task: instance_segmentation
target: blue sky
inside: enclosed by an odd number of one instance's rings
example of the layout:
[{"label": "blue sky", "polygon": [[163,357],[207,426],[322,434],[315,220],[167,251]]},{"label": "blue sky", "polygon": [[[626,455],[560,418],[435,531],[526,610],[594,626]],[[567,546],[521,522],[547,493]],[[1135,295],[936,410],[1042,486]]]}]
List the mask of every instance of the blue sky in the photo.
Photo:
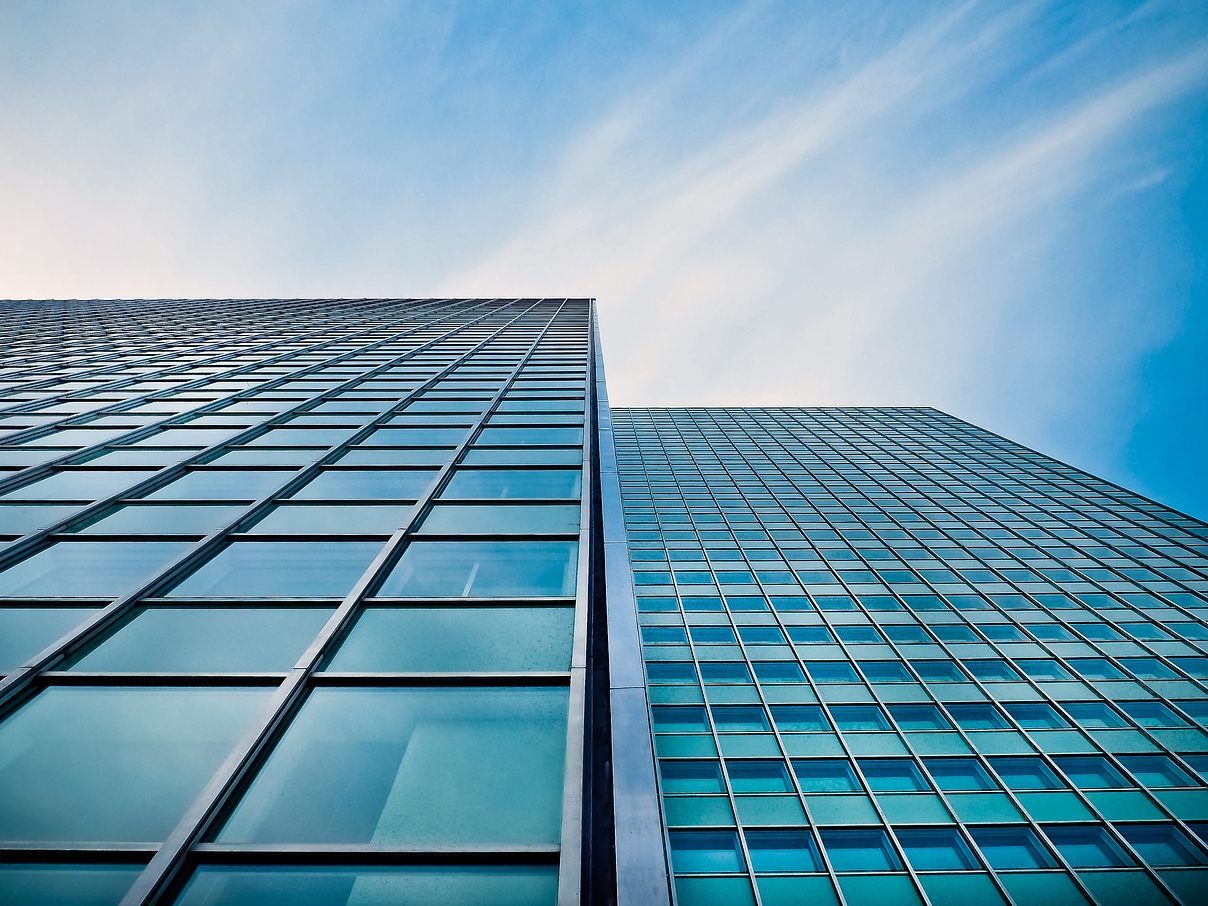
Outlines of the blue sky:
[{"label": "blue sky", "polygon": [[600,300],[611,394],[620,405],[926,404],[951,412],[1204,517],[1208,500],[1208,4],[1188,2],[778,2],[449,3],[37,3],[0,4],[0,295],[20,297],[591,294]]}]

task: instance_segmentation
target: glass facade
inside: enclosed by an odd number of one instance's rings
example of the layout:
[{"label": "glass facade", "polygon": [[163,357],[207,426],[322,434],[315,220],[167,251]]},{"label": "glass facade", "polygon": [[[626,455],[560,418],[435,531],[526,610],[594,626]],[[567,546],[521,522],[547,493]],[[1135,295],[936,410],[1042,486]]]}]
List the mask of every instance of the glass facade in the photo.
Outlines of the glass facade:
[{"label": "glass facade", "polygon": [[679,905],[839,903],[1208,903],[1208,526],[932,409],[612,409],[611,418],[666,841]]},{"label": "glass facade", "polygon": [[590,517],[592,308],[588,299],[6,303],[0,401],[0,904],[64,903],[551,904],[576,896],[581,879],[586,571]]},{"label": "glass facade", "polygon": [[1208,526],[933,409],[610,409],[593,302],[587,299],[343,299],[0,302],[0,309],[0,828],[0,902],[3,906],[189,904],[493,906],[1000,903],[1199,904],[1208,890]]}]

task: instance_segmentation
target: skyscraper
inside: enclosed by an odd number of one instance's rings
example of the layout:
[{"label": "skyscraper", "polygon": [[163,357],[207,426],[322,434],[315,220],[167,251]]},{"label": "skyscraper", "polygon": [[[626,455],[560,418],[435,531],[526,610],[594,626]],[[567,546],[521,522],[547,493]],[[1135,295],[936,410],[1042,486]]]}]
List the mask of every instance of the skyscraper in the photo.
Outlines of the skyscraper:
[{"label": "skyscraper", "polygon": [[1200,902],[1208,863],[1208,526],[932,409],[610,409],[592,301],[583,299],[360,299],[6,302],[0,384],[0,903],[371,904],[738,903]]}]

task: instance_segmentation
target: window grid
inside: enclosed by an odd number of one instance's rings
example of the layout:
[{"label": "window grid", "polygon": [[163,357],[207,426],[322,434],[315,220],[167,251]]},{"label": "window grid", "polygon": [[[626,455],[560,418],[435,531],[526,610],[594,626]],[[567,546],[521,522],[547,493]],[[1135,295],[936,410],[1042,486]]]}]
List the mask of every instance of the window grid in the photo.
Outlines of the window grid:
[{"label": "window grid", "polygon": [[[1202,524],[930,409],[613,410],[615,442],[641,626],[659,633],[644,644],[648,670],[662,663],[690,665],[693,680],[649,678],[657,750],[663,762],[730,761],[713,712],[728,701],[811,702],[829,716],[856,701],[876,708],[900,751],[866,751],[869,734],[838,727],[835,749],[818,755],[847,764],[871,810],[859,824],[818,822],[792,769],[788,773],[805,818],[785,825],[806,830],[825,856],[825,838],[832,829],[883,827],[911,889],[891,886],[894,874],[851,875],[823,862],[829,893],[808,887],[811,896],[891,896],[903,902],[922,895],[937,903],[958,896],[1109,898],[1111,883],[1143,879],[1149,897],[1194,900],[1203,870],[1149,862],[1127,836],[1133,827],[1172,827],[1201,859],[1204,783],[1204,712],[1182,711],[1175,701],[1204,701],[1203,646],[1205,530]],[[1132,753],[1155,752],[1170,760],[1149,766],[1150,777],[1174,777],[1169,791],[1129,780],[1146,814],[1129,814],[1093,788],[1062,780],[1058,792],[999,783],[994,794],[1015,812],[1008,819],[962,814],[956,806],[971,795],[945,791],[927,764],[970,760],[995,779],[994,767],[1041,765],[1060,780],[1066,760],[1093,754],[1128,779]],[[705,902],[712,896],[771,903],[806,894],[756,870],[742,831],[742,877],[692,873],[676,878],[679,903]],[[897,841],[900,828],[951,827],[980,867],[974,871],[917,871]],[[1065,703],[1114,700],[1168,704],[1151,725],[1124,720],[1127,737],[1080,727]],[[944,817],[887,807],[906,795],[871,786],[865,767],[890,763],[912,764]],[[1000,821],[1034,835],[1047,865],[1028,870],[993,864],[1018,850],[979,848],[977,829]],[[1188,636],[1122,636],[1126,647],[1059,630],[1151,619],[1155,608],[1187,627]],[[669,751],[659,707],[703,707],[711,749]],[[677,834],[743,830],[728,769],[720,771],[735,822],[669,823],[674,864]],[[894,717],[893,705],[927,705],[948,719],[948,730],[908,731]],[[1092,850],[1119,866],[1074,864],[1046,837],[1045,826],[1087,829],[1088,849],[1053,831],[1081,860]],[[764,734],[776,744],[758,754],[789,767],[800,756],[770,713]],[[738,686],[708,685],[700,667],[721,661],[743,664],[749,679]],[[851,682],[829,685],[810,675],[811,647],[830,663],[850,665]],[[1063,668],[1079,694],[1014,668],[1031,660]],[[1149,554],[1165,572],[1124,572],[1115,561],[1124,546]],[[756,666],[774,662],[797,664],[800,678],[772,686],[757,678]],[[1021,570],[1041,560],[1049,573],[1002,572],[997,561],[974,557],[987,549],[1026,554],[1007,566]],[[1078,677],[1088,655],[1121,669],[1121,681]],[[696,638],[691,627],[724,626],[733,639],[721,646]],[[947,753],[919,748],[918,736],[953,739],[962,748]],[[952,666],[960,682],[942,682],[919,672],[928,664]],[[827,641],[790,643],[790,629],[818,626]],[[743,638],[742,630],[763,626],[781,637],[779,646]],[[869,676],[876,662],[898,665],[905,681]],[[1068,597],[1075,611],[1048,607],[1053,595]],[[976,876],[986,881],[975,893],[963,883]],[[1165,729],[1170,713],[1187,726]],[[1107,531],[1118,538],[1096,551]]]},{"label": "window grid", "polygon": [[[190,453],[189,462],[208,464],[226,453],[252,450],[255,438],[340,398],[354,415],[329,419],[353,429],[329,438],[304,421],[308,455],[299,463],[288,448],[266,447],[264,464],[284,478],[266,493],[244,494],[236,516],[212,532],[184,532],[192,551],[105,608],[106,618],[93,617],[23,668],[11,669],[0,688],[14,714],[48,688],[273,687],[271,708],[239,744],[163,845],[90,842],[69,847],[0,842],[0,863],[40,862],[128,863],[152,859],[123,902],[151,902],[174,896],[197,864],[280,864],[301,860],[345,865],[431,863],[544,865],[567,891],[580,885],[579,845],[583,750],[584,656],[591,485],[585,479],[569,501],[581,513],[575,532],[475,534],[472,540],[504,544],[548,537],[574,539],[574,581],[547,602],[483,597],[475,605],[571,608],[575,615],[564,670],[424,674],[407,671],[348,674],[322,670],[320,662],[368,607],[446,608],[469,601],[369,598],[373,584],[396,565],[440,491],[470,453],[523,471],[543,460],[590,475],[593,444],[585,419],[592,409],[590,304],[585,300],[523,300],[372,300],[366,307],[375,314],[355,347],[347,318],[318,319],[338,329],[298,331],[298,349],[280,354],[281,342],[252,345],[220,357],[229,360],[271,348],[273,363],[305,364],[273,379],[214,399],[187,412],[220,412],[251,400],[254,411],[243,431]],[[568,691],[564,776],[559,776],[561,839],[550,844],[437,847],[345,846],[306,847],[202,842],[246,791],[314,688],[486,688],[492,685],[515,689],[551,687]],[[407,516],[393,532],[307,534],[303,543],[321,545],[373,540],[382,546],[346,592],[338,595],[171,597],[171,588],[195,566],[239,543],[275,546],[304,540],[293,533],[248,533],[254,520],[321,471],[340,472],[354,467],[390,476],[396,469],[427,468],[427,487],[404,502]],[[333,614],[289,673],[96,673],[71,671],[66,659],[118,634],[142,613],[203,606],[252,606],[325,608]],[[57,519],[38,536],[14,534],[3,565],[20,565],[45,542],[69,544],[85,538],[117,547],[155,539],[154,534],[77,534],[72,531],[117,505],[129,504],[187,472],[171,468]],[[359,443],[403,413],[425,409],[439,414],[410,420],[422,433],[425,423],[459,425],[457,443],[421,435],[390,435],[385,446]],[[24,608],[102,607],[107,599],[40,597],[6,592],[0,614]],[[8,501],[2,491],[23,487],[83,455],[77,448],[40,471],[12,470],[0,488],[0,515]],[[232,332],[246,307],[257,313],[248,330],[273,318],[273,306],[230,302],[228,318],[217,317],[217,333]],[[138,438],[183,421],[185,412],[165,418],[160,414],[136,433]],[[87,448],[89,453],[132,450],[124,433]],[[358,453],[400,465],[345,465],[341,457]],[[525,425],[488,447],[491,425]],[[115,329],[131,331],[127,306],[116,306]],[[303,326],[330,305],[308,312],[286,309]],[[212,496],[177,502],[149,501],[155,507],[210,503]],[[443,416],[464,399],[470,418]],[[139,412],[151,394],[130,398],[129,411]],[[218,378],[206,377],[189,383],[212,388]],[[537,418],[524,417],[530,399],[537,404]],[[202,472],[244,473],[212,466]],[[83,328],[95,327],[97,317],[84,317]],[[0,388],[12,375],[0,367]],[[327,337],[302,347],[301,338]],[[55,325],[69,336],[75,324]],[[197,366],[176,365],[177,376]],[[355,508],[357,500],[340,500],[338,505]],[[399,432],[416,430],[404,420]],[[251,373],[255,361],[236,370]],[[174,327],[196,326],[186,318]],[[460,541],[457,534],[434,536]]]}]

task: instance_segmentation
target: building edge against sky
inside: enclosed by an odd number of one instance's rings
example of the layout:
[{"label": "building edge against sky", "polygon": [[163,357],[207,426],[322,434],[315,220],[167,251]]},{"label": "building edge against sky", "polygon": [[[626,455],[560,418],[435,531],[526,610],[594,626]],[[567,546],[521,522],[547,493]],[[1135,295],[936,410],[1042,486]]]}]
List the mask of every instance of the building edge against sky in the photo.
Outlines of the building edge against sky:
[{"label": "building edge against sky", "polygon": [[[589,902],[711,904],[826,902],[1195,902],[1203,896],[1208,832],[1208,530],[1202,523],[932,409],[610,409],[594,305],[590,300],[363,299],[4,303],[11,356],[0,373],[0,793],[0,889],[19,902],[107,902],[262,903],[304,890],[316,902]],[[155,808],[114,800],[113,791],[135,783],[154,794]]]}]

